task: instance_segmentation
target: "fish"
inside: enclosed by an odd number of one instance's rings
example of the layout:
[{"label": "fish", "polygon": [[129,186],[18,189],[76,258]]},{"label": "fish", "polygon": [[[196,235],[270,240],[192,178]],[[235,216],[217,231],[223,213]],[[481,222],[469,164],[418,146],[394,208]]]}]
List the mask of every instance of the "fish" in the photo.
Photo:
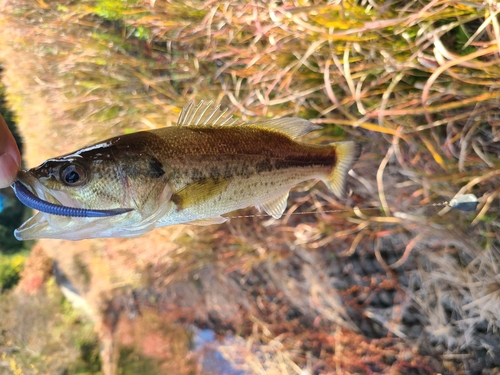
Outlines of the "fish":
[{"label": "fish", "polygon": [[22,203],[39,210],[15,231],[16,238],[20,240],[47,238],[75,240],[94,238],[115,238],[136,237],[160,227],[182,224],[206,225],[223,223],[228,219],[222,215],[253,205],[278,220],[286,209],[290,189],[303,181],[319,179],[339,198],[345,197],[347,174],[361,154],[361,144],[352,140],[326,144],[311,144],[295,139],[322,128],[303,118],[289,117],[245,122],[232,117],[211,102],[201,101],[196,105],[192,102],[182,110],[176,125],[122,135],[102,141],[65,155],[49,159],[37,167],[20,171],[12,187]]}]

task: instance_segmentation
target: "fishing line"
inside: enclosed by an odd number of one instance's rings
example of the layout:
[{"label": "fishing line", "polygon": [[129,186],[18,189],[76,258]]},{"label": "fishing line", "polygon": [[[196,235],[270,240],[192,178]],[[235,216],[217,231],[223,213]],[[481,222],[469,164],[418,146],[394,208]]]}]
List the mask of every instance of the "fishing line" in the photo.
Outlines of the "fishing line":
[{"label": "fishing line", "polygon": [[[434,207],[449,207],[461,211],[468,212],[475,211],[479,202],[478,198],[473,194],[465,194],[463,195],[458,195],[451,200],[438,203],[430,203],[422,205],[417,205],[409,206],[409,208]],[[369,211],[380,210],[380,207],[354,207],[350,209],[327,210],[315,211],[306,211],[287,213],[285,211],[284,215],[307,215],[314,214],[335,213],[339,213],[357,210]],[[265,214],[250,214],[248,215],[225,216],[225,218],[230,219],[253,218],[263,218],[272,217],[271,215]]]}]

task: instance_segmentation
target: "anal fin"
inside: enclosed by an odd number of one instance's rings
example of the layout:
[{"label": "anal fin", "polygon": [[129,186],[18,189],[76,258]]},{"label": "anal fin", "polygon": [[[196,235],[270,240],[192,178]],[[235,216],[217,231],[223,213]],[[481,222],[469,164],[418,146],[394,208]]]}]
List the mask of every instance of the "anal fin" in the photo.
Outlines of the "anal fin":
[{"label": "anal fin", "polygon": [[287,202],[289,194],[289,190],[283,194],[279,196],[269,200],[258,206],[261,208],[268,214],[276,219],[280,219],[287,206]]}]

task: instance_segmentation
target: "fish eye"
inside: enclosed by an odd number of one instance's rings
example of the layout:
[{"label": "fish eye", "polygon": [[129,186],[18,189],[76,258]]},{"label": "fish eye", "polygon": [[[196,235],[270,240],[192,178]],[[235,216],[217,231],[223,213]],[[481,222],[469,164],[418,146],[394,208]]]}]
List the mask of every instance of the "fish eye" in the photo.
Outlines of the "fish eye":
[{"label": "fish eye", "polygon": [[86,172],[84,168],[76,164],[69,164],[62,168],[60,173],[61,181],[68,186],[78,186],[82,185],[86,182],[87,178]]}]

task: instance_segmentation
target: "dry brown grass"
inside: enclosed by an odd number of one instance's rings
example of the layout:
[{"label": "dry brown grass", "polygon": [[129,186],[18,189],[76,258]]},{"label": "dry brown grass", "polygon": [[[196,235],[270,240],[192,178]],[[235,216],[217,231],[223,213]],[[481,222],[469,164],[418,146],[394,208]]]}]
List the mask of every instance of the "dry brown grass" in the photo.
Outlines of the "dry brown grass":
[{"label": "dry brown grass", "polygon": [[[250,373],[351,372],[414,373],[475,373],[499,366],[497,267],[498,253],[499,85],[500,79],[498,5],[490,1],[340,1],[326,5],[322,2],[208,1],[93,1],[61,3],[2,1],[0,53],[9,100],[16,113],[27,144],[26,162],[29,166],[97,140],[124,132],[167,125],[175,121],[180,108],[192,99],[216,100],[243,119],[298,115],[326,126],[314,143],[352,137],[364,143],[364,152],[351,178],[352,196],[342,203],[331,198],[322,187],[300,186],[292,194],[288,212],[324,211],[316,214],[288,215],[277,221],[259,217],[232,218],[227,225],[202,228],[183,226],[162,229],[136,240],[87,241],[71,245],[61,241],[39,241],[49,254],[58,261],[98,314],[127,286],[138,291],[153,287],[158,294],[182,284],[197,296],[202,315],[193,314],[194,305],[174,317],[182,322],[205,324],[217,330],[225,327],[242,336],[220,349]],[[458,213],[434,204],[450,200],[455,194],[472,192],[482,198],[477,214]],[[210,279],[199,279],[208,268],[220,276],[217,293],[209,294]],[[225,325],[224,305],[241,316]],[[90,276],[85,282],[73,258],[84,264]],[[279,318],[293,309],[303,320]],[[215,298],[230,290],[229,296],[243,295],[235,301]],[[389,294],[393,303],[382,304]]]}]

